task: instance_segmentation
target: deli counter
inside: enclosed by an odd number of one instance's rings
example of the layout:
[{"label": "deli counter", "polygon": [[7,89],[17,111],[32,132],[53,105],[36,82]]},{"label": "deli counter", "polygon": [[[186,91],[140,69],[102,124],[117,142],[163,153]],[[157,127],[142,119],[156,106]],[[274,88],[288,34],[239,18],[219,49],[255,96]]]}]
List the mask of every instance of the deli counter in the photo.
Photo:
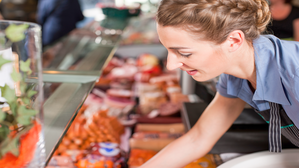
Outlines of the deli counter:
[{"label": "deli counter", "polygon": [[[133,168],[139,166],[154,156],[157,152],[190,129],[200,116],[215,94],[215,80],[203,83],[196,82],[189,76],[179,71],[170,72],[165,69],[167,51],[159,42],[155,28],[154,16],[140,16],[127,19],[107,18],[100,21],[93,21],[83,28],[75,30],[52,46],[45,48],[43,55],[43,68],[44,91],[46,100],[44,104],[44,129],[46,153],[46,165],[55,166],[51,161],[56,156],[69,157],[77,167],[91,167],[97,165],[116,168],[129,167]],[[204,165],[215,168],[224,162],[224,157],[231,158],[224,153],[238,153],[239,155],[268,150],[267,125],[251,108],[247,107],[224,136],[219,140],[210,153],[185,167]],[[292,148],[295,147],[283,138],[284,148]],[[107,114],[107,109],[102,110],[108,104],[116,107]],[[108,160],[100,150],[104,149],[109,153]],[[112,158],[109,152],[116,152]],[[110,88],[117,88],[122,93]],[[102,143],[106,141],[110,143]]]}]

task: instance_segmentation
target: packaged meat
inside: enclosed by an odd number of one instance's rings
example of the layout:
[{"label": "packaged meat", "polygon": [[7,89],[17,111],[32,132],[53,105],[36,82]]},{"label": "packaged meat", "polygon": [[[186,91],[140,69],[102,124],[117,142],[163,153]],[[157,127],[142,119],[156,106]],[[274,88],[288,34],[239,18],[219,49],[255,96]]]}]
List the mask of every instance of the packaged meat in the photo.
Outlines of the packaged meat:
[{"label": "packaged meat", "polygon": [[213,156],[212,154],[209,154],[205,155],[205,156],[194,161],[185,166],[184,168],[216,168],[216,165],[214,161]]},{"label": "packaged meat", "polygon": [[188,99],[188,95],[185,95],[181,93],[175,92],[173,93],[171,93],[169,94],[170,102],[175,103],[190,102],[189,97]]},{"label": "packaged meat", "polygon": [[91,143],[89,153],[95,155],[102,156],[106,159],[104,160],[110,160],[114,162],[121,158],[121,152],[119,148],[117,143],[103,142],[99,143]]},{"label": "packaged meat", "polygon": [[163,90],[162,86],[158,84],[142,83],[136,83],[136,92],[138,96],[140,96],[145,93],[150,92],[159,92],[163,91]]},{"label": "packaged meat", "polygon": [[111,81],[111,79],[107,77],[103,76],[102,76],[96,81],[95,86],[99,86],[97,87],[101,86],[107,88],[109,85]]},{"label": "packaged meat", "polygon": [[169,133],[156,131],[152,131],[148,132],[144,131],[145,132],[135,132],[132,137],[135,139],[176,139],[182,136],[184,134],[182,133]]},{"label": "packaged meat", "polygon": [[119,89],[108,89],[106,92],[107,95],[110,96],[116,97],[125,98],[131,99],[134,95],[132,91],[131,90]]},{"label": "packaged meat", "polygon": [[[124,128],[121,124],[116,117],[112,117],[107,115],[107,111],[97,111],[92,114],[88,115],[84,115],[80,113],[81,115],[76,118],[73,122],[56,151],[56,155],[60,155],[71,156],[67,151],[83,150],[87,150],[91,143],[111,142],[119,143],[121,135],[124,133]],[[87,106],[86,110],[89,108]]]},{"label": "packaged meat", "polygon": [[90,155],[92,154],[88,155],[84,158],[80,160],[76,163],[77,168],[120,168],[122,167],[120,163],[118,162],[113,163],[115,162],[108,160],[103,159],[103,157],[95,155]]},{"label": "packaged meat", "polygon": [[134,79],[136,82],[148,83],[151,77],[151,75],[152,74],[139,72],[135,74]]},{"label": "packaged meat", "polygon": [[130,144],[130,148],[133,149],[141,149],[150,150],[159,151],[175,140],[176,139],[140,139],[130,138],[129,142]]},{"label": "packaged meat", "polygon": [[70,157],[64,156],[56,156],[52,157],[46,168],[54,168],[58,167],[63,168],[63,167],[68,168],[73,168],[75,167]]},{"label": "packaged meat", "polygon": [[181,93],[181,87],[179,86],[173,85],[175,86],[167,86],[166,88],[166,92],[168,95],[174,93]]},{"label": "packaged meat", "polygon": [[176,103],[169,102],[161,104],[159,108],[158,109],[159,115],[162,116],[172,116],[178,113],[179,113],[180,109],[181,109],[182,105],[181,103]]},{"label": "packaged meat", "polygon": [[139,71],[144,74],[148,74],[152,77],[158,76],[162,74],[162,68],[158,65],[153,66],[149,65],[145,65],[147,66],[143,66],[139,68]]},{"label": "packaged meat", "polygon": [[121,67],[117,67],[113,68],[109,74],[109,76],[112,80],[120,78],[120,79],[124,79],[133,80],[134,78],[134,76],[138,71],[137,67],[133,65],[125,65]]},{"label": "packaged meat", "polygon": [[121,152],[119,148],[117,143],[109,143],[104,142],[100,143],[91,143],[90,148],[89,146],[88,154],[83,158],[78,161],[76,165],[79,168],[84,168],[88,167],[93,168],[121,168],[125,160],[123,156],[122,158]]},{"label": "packaged meat", "polygon": [[183,123],[177,123],[175,124],[137,124],[136,127],[135,132],[146,131],[156,131],[172,133],[184,133],[185,131],[185,129]]},{"label": "packaged meat", "polygon": [[138,149],[132,149],[130,152],[130,156],[128,162],[128,164],[129,168],[137,168],[153,157],[155,154],[156,156],[157,151],[150,150]]},{"label": "packaged meat", "polygon": [[140,94],[139,101],[139,106],[142,114],[147,114],[151,112],[151,111],[159,108],[161,104],[166,103],[168,101],[166,96],[164,92],[148,92],[141,95]]},{"label": "packaged meat", "polygon": [[145,53],[143,54],[142,54],[138,57],[137,61],[137,65],[140,66],[144,66],[148,65],[150,66],[154,66],[159,64],[159,58],[158,60],[157,56],[151,54]]},{"label": "packaged meat", "polygon": [[133,100],[128,99],[124,98],[115,97],[107,96],[108,97],[104,98],[104,101],[106,105],[110,107],[123,108],[128,107],[126,106],[132,107],[137,103]]},{"label": "packaged meat", "polygon": [[179,81],[178,76],[175,74],[165,74],[160,76],[154,77],[153,76],[150,80],[150,83],[158,83],[172,81]]},{"label": "packaged meat", "polygon": [[114,79],[114,80],[110,82],[110,85],[109,83],[110,88],[119,89],[125,89],[130,90],[132,87],[133,83],[134,82],[128,79]]}]

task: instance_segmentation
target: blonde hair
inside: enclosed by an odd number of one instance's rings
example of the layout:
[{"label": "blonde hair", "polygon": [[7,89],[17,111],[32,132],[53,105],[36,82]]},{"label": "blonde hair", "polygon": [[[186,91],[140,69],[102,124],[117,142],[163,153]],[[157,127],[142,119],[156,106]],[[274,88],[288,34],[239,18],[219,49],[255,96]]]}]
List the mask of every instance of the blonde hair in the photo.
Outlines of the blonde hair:
[{"label": "blonde hair", "polygon": [[265,29],[271,18],[271,15],[268,4],[266,0],[162,0],[158,9],[157,16],[157,21],[160,26],[172,26],[185,29],[189,32],[209,41],[219,44],[225,41],[230,33],[235,30],[242,30],[247,41],[251,41],[258,37]]}]

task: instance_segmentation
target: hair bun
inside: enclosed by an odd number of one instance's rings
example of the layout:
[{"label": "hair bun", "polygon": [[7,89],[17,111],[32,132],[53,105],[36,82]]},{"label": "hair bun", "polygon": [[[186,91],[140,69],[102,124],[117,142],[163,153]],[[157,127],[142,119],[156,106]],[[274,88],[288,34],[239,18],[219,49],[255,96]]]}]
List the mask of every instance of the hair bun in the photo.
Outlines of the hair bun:
[{"label": "hair bun", "polygon": [[268,1],[262,0],[253,0],[256,2],[258,9],[256,15],[256,25],[257,29],[261,32],[260,33],[264,32],[271,19],[271,14],[268,3],[266,2]]},{"label": "hair bun", "polygon": [[212,41],[219,44],[225,41],[230,33],[235,30],[240,30],[245,33],[246,40],[251,41],[258,37],[266,28],[271,18],[271,14],[267,0],[162,0],[157,12],[157,22],[162,26],[170,26],[179,27],[193,34],[195,34],[199,37],[206,40]]}]

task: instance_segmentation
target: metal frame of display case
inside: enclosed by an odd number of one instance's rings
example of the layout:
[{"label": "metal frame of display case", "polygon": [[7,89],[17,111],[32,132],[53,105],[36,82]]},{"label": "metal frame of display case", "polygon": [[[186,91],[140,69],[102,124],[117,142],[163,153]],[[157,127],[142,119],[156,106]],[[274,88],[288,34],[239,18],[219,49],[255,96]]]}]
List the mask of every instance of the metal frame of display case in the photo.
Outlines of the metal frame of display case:
[{"label": "metal frame of display case", "polygon": [[[103,67],[109,62],[118,47],[118,43],[121,37],[121,33],[112,36],[99,34],[98,30],[92,30],[93,24],[81,29],[88,29],[98,35],[93,37],[87,36],[68,36],[63,39],[63,47],[55,57],[55,58],[47,68],[43,72],[43,79],[44,83],[59,83],[59,85],[44,103],[44,131],[46,154],[46,165],[47,165],[61,141],[88,95],[101,75]],[[107,18],[103,20],[95,23],[108,30],[112,30],[123,31],[129,20],[116,20],[113,18]],[[75,68],[72,70],[68,70],[75,62],[76,64]],[[78,59],[82,59],[78,63],[77,63]]]}]

